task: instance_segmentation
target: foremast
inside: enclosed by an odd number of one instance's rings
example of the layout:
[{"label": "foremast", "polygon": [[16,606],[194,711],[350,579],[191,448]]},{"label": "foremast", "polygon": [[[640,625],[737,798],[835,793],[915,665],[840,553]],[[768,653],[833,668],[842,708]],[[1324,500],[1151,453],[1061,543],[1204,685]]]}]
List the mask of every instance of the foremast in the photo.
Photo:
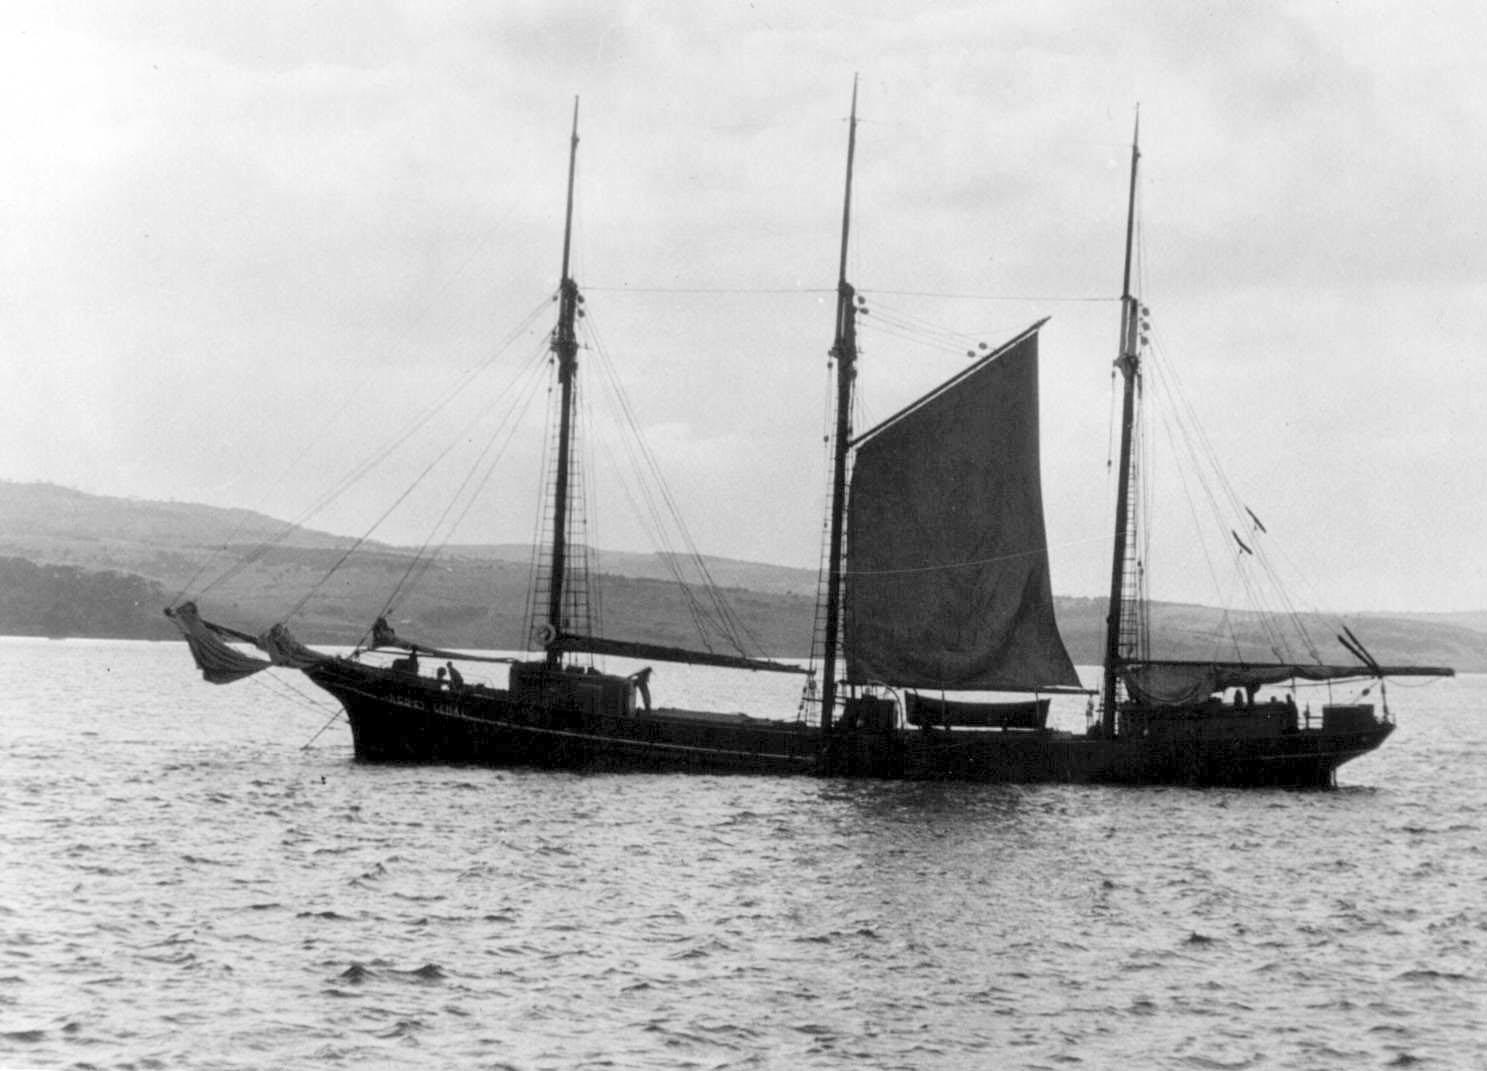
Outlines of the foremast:
[{"label": "foremast", "polygon": [[1121,308],[1120,354],[1115,363],[1123,379],[1118,472],[1111,578],[1103,669],[1102,710],[1102,728],[1105,736],[1113,736],[1117,728],[1117,693],[1122,652],[1121,639],[1127,582],[1128,549],[1132,538],[1131,521],[1133,450],[1136,394],[1139,388],[1140,364],[1140,308],[1138,300],[1132,294],[1132,273],[1135,202],[1139,156],[1139,112],[1132,140]]},{"label": "foremast", "polygon": [[[575,96],[568,172],[558,320],[552,336],[551,348],[556,358],[561,397],[552,536],[546,634],[554,640],[564,631],[563,604],[568,552],[567,539],[575,378],[577,370],[577,344],[575,324],[580,297],[577,285],[570,276],[570,261],[576,158],[579,139],[577,131],[579,101]],[[547,662],[551,667],[562,663],[562,648],[550,642],[547,648]]]},{"label": "foremast", "polygon": [[857,355],[855,290],[847,280],[847,260],[849,244],[852,184],[857,118],[857,82],[854,77],[851,107],[842,218],[835,332],[831,353],[836,362],[837,376],[825,623],[820,721],[823,744],[831,738],[836,693],[842,583],[843,539],[847,492],[847,464],[852,434],[851,414]]}]

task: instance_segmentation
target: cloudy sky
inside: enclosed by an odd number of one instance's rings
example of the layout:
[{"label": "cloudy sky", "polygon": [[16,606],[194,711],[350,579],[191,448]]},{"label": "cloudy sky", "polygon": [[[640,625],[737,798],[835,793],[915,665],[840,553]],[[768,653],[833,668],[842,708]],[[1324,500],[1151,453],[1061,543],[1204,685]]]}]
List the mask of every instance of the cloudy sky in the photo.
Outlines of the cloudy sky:
[{"label": "cloudy sky", "polygon": [[[1300,577],[1299,604],[1331,609],[1487,608],[1479,535],[1487,526],[1487,243],[1487,77],[1479,60],[1487,19],[1477,4],[913,3],[332,2],[235,4],[98,2],[6,5],[0,42],[5,145],[0,177],[0,336],[9,383],[0,396],[0,478],[50,481],[97,493],[239,505],[358,535],[412,485],[377,537],[419,543],[439,517],[464,541],[522,541],[532,536],[543,398],[525,406],[523,369],[540,359],[559,267],[565,169],[574,97],[581,98],[574,265],[593,333],[583,356],[595,430],[593,539],[603,546],[649,550],[604,431],[600,404],[611,367],[697,545],[711,554],[815,567],[820,543],[825,402],[849,95],[859,72],[861,121],[849,277],[867,297],[859,419],[865,427],[965,365],[966,342],[996,342],[1045,315],[1042,410],[1047,514],[1057,592],[1103,594],[1111,481],[1107,471],[1128,144],[1141,105],[1140,279],[1164,384],[1179,383],[1187,421],[1154,425],[1154,458],[1200,439]],[[1149,556],[1155,595],[1213,603],[1216,564],[1181,539]],[[433,499],[459,487],[489,443],[505,465],[473,507],[442,515]],[[1204,486],[1153,484],[1159,522],[1206,514]],[[386,451],[387,463],[311,514],[360,462]]]}]

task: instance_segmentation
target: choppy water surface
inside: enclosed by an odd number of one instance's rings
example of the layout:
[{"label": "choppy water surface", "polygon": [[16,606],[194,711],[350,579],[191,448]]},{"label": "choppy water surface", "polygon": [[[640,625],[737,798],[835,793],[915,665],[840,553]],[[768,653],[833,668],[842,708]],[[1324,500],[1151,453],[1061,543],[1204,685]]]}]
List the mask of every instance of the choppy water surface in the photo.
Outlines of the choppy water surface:
[{"label": "choppy water surface", "polygon": [[[303,747],[335,709],[291,676],[217,689],[199,682],[178,645],[0,640],[0,694],[5,696],[0,802],[0,1067],[1020,1068],[1487,1067],[1487,778],[1487,677],[1390,690],[1402,727],[1380,753],[1343,768],[1337,793],[865,784],[800,780],[607,776],[355,765],[343,722]],[[688,677],[691,689],[737,677]]]}]

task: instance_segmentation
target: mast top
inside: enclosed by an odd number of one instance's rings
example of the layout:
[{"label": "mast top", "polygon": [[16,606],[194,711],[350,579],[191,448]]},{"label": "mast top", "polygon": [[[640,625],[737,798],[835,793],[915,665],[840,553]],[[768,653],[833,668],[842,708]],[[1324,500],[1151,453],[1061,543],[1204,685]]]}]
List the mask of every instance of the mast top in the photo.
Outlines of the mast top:
[{"label": "mast top", "polygon": [[1133,253],[1133,237],[1137,175],[1140,154],[1139,145],[1139,126],[1140,116],[1138,103],[1135,117],[1131,149],[1130,182],[1128,201],[1128,206],[1122,298],[1124,303],[1128,304],[1132,297],[1131,288],[1131,280]]},{"label": "mast top", "polygon": [[561,280],[565,285],[569,279],[569,273],[574,187],[577,148],[579,143],[578,128],[579,96],[575,95],[574,100],[568,176],[564,234],[563,240]]},{"label": "mast top", "polygon": [[839,287],[846,287],[846,275],[849,238],[853,165],[855,154],[855,136],[857,120],[858,75],[854,73],[849,124],[849,134],[842,222],[839,270]]}]

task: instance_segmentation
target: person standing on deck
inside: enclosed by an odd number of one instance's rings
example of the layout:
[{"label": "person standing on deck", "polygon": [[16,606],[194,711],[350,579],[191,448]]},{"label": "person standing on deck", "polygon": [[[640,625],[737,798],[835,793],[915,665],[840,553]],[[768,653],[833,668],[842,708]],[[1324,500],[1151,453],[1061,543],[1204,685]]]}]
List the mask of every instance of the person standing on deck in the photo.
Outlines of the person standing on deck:
[{"label": "person standing on deck", "polygon": [[648,685],[652,671],[652,667],[647,667],[634,674],[629,678],[635,685],[642,701],[644,710],[648,712],[652,709],[651,704],[651,698]]}]

